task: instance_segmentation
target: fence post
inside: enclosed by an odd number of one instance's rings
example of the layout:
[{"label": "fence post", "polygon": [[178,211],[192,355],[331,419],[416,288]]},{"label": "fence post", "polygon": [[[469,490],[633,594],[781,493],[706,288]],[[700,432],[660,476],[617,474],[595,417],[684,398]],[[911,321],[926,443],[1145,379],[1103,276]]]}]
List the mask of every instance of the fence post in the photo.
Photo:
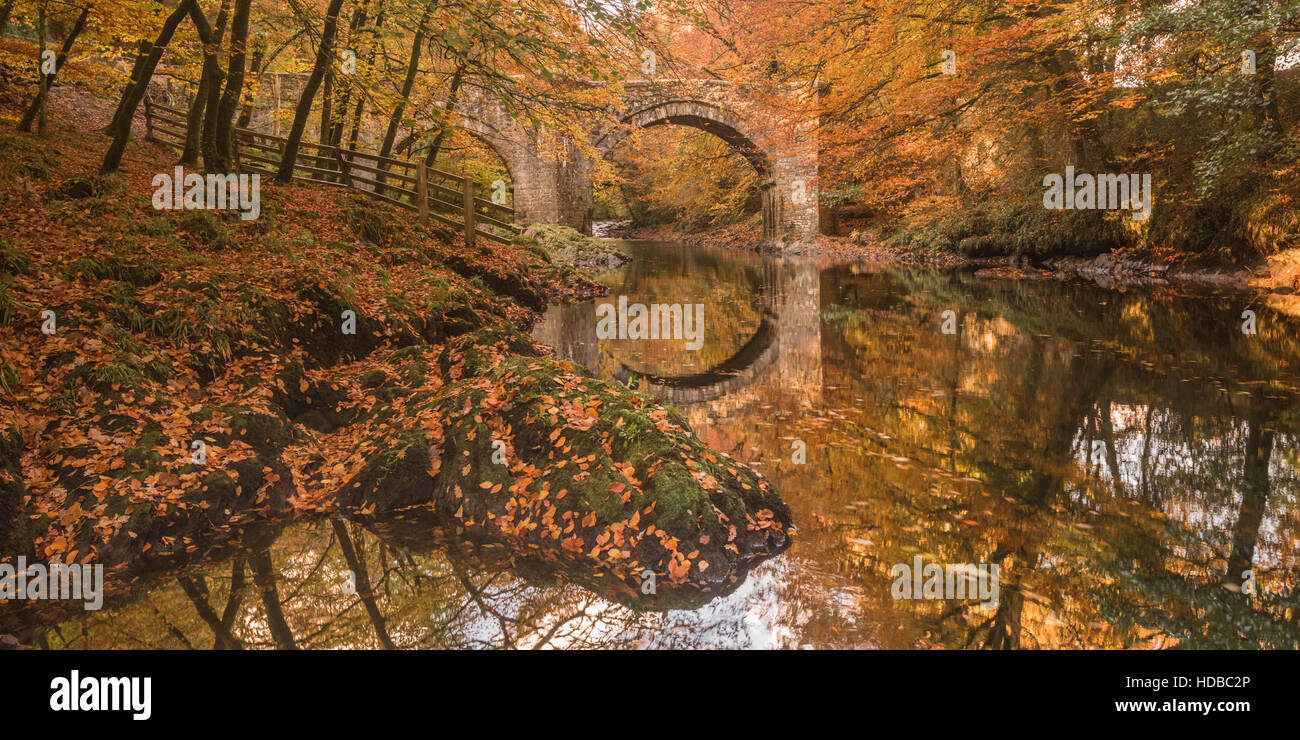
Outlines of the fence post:
[{"label": "fence post", "polygon": [[146,131],[145,140],[148,141],[153,141],[153,128],[152,124],[153,112],[153,108],[151,99],[147,94],[144,98],[145,110]]},{"label": "fence post", "polygon": [[467,248],[473,248],[475,243],[475,183],[471,177],[465,176],[463,180],[463,202],[465,227],[464,240]]},{"label": "fence post", "polygon": [[417,165],[416,174],[417,172],[416,193],[420,218],[427,219],[429,215],[429,207],[427,191],[427,171],[426,164],[421,160]]},{"label": "fence post", "polygon": [[338,148],[334,148],[334,153],[338,163],[339,169],[345,184],[349,188],[355,188],[350,174],[350,168],[342,155],[342,150]]}]

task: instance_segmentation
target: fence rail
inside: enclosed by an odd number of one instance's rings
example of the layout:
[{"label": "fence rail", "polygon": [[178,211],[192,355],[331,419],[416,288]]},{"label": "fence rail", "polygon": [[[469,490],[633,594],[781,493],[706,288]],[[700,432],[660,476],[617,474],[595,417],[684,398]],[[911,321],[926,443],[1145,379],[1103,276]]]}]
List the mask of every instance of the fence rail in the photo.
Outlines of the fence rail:
[{"label": "fence rail", "polygon": [[[423,162],[413,162],[302,140],[294,166],[293,179],[355,190],[382,201],[418,212],[422,216],[462,231],[467,245],[471,247],[479,237],[507,244],[519,229],[513,223],[515,213],[513,208],[479,197],[477,184],[472,178],[426,166]],[[235,126],[235,148],[236,170],[272,175],[279,169],[287,139]],[[157,103],[145,97],[146,139],[184,148],[187,128],[187,112]]]}]

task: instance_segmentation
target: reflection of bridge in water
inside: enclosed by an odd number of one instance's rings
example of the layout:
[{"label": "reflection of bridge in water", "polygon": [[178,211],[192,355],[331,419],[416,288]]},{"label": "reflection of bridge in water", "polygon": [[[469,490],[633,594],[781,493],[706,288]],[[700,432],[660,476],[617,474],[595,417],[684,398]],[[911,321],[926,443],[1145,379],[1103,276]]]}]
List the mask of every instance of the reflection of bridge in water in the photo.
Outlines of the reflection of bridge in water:
[{"label": "reflection of bridge in water", "polygon": [[[535,329],[534,337],[554,348],[558,356],[584,366],[595,375],[611,376],[624,383],[645,381],[648,391],[676,405],[683,407],[725,399],[743,404],[747,400],[778,399],[806,407],[820,402],[822,382],[820,320],[820,272],[814,265],[787,259],[775,258],[763,260],[761,278],[755,287],[761,297],[761,319],[757,329],[732,356],[700,372],[653,375],[637,372],[620,361],[611,369],[607,354],[603,357],[596,334],[595,303],[552,307]],[[706,342],[709,327],[705,322]]]}]

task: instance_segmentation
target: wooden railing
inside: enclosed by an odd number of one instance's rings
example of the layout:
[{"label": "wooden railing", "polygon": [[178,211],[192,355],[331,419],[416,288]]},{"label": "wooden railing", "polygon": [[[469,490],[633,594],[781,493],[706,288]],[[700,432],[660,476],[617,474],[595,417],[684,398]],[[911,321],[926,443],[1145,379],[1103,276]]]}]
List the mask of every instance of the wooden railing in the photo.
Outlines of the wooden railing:
[{"label": "wooden railing", "polygon": [[[508,244],[519,229],[513,224],[514,209],[477,196],[477,185],[473,179],[426,166],[422,161],[412,162],[311,142],[303,141],[294,164],[293,180],[349,188],[397,206],[417,211],[420,215],[462,231],[467,246],[473,247],[477,236]],[[235,150],[236,170],[273,176],[278,171],[287,139],[235,126],[236,142]],[[145,97],[146,139],[183,148],[187,130],[187,112],[156,103]]]}]

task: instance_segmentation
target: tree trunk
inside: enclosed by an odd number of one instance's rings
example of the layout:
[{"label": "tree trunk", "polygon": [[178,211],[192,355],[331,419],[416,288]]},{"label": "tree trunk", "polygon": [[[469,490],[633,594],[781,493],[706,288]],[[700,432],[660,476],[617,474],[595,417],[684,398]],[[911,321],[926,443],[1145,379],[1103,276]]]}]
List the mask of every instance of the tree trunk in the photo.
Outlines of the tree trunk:
[{"label": "tree trunk", "polygon": [[345,525],[338,519],[332,519],[331,524],[340,543],[342,553],[349,568],[354,574],[357,595],[365,608],[381,646],[387,650],[394,650],[396,647],[386,629],[386,623],[374,597],[373,589],[365,566],[361,559],[359,550],[355,547]]},{"label": "tree trunk", "polygon": [[[1283,143],[1283,132],[1280,109],[1276,88],[1277,45],[1271,32],[1266,32],[1256,45],[1256,71],[1252,78],[1258,104],[1255,112],[1256,124],[1258,128],[1271,134],[1268,145],[1261,149],[1259,156],[1263,161],[1271,156]],[[1263,15],[1267,12],[1260,8],[1259,13]]]},{"label": "tree trunk", "polygon": [[[256,44],[248,67],[253,73],[255,82],[261,78],[262,62],[266,49],[265,41],[259,40]],[[236,123],[237,127],[248,127],[251,121],[254,101],[251,94],[242,107],[240,115]]]},{"label": "tree trunk", "polygon": [[15,0],[8,0],[0,5],[0,36],[3,36],[7,28],[11,15],[12,10]]},{"label": "tree trunk", "polygon": [[217,159],[215,140],[216,114],[224,73],[221,69],[218,57],[221,39],[209,25],[203,12],[197,3],[192,8],[190,14],[203,47],[204,67],[204,75],[208,77],[211,83],[207,91],[202,132],[200,142],[200,150],[203,156],[204,166],[208,171],[219,171],[223,169]]},{"label": "tree trunk", "polygon": [[[194,97],[187,112],[186,138],[180,162],[184,165],[196,166],[198,162],[202,130],[211,84],[208,73],[208,69],[205,64]],[[219,10],[213,31],[219,44],[224,34],[225,23],[230,0],[223,0]]]},{"label": "tree trunk", "polygon": [[130,92],[137,80],[152,51],[152,43],[146,40],[141,40],[138,45],[139,49],[126,85],[124,87],[113,116],[109,124],[102,129],[103,134],[111,136],[116,129]]},{"label": "tree trunk", "polygon": [[263,548],[249,559],[254,575],[254,580],[260,591],[267,618],[267,624],[278,649],[285,650],[293,650],[297,649],[292,632],[283,613],[276,586],[274,571],[269,551]]},{"label": "tree trunk", "polygon": [[[334,82],[334,66],[332,62],[326,70],[323,85],[321,115],[318,140],[322,144],[329,145],[331,136],[332,101]],[[315,166],[322,169],[331,169],[334,163],[332,157],[325,154],[323,150],[318,150]],[[326,177],[332,179],[332,175]]]},{"label": "tree trunk", "polygon": [[449,89],[448,99],[439,118],[439,129],[427,152],[425,162],[427,167],[433,167],[446,133],[446,127],[453,112],[458,98],[458,92],[463,80],[463,74],[465,70],[465,64],[461,63],[457,67],[450,84]]},{"label": "tree trunk", "polygon": [[[337,108],[338,114],[327,117],[323,115],[322,120],[323,142],[337,147],[341,142],[345,119],[347,114],[352,85],[342,85],[343,90]],[[349,26],[348,43],[355,53],[355,48],[358,32],[368,19],[368,9],[370,0],[363,0],[355,11]]]},{"label": "tree trunk", "polygon": [[1242,505],[1231,535],[1231,545],[1224,582],[1240,585],[1243,579],[1243,572],[1252,569],[1258,537],[1263,521],[1270,492],[1269,465],[1274,445],[1274,430],[1268,427],[1271,421],[1263,394],[1258,389],[1253,395],[1247,423],[1248,428],[1243,471]]},{"label": "tree trunk", "polygon": [[331,0],[313,70],[305,86],[297,106],[292,127],[276,177],[276,182],[286,185],[290,182],[305,126],[317,90],[320,85],[326,67],[331,64],[332,46],[337,30],[337,20],[344,0]]},{"label": "tree trunk", "polygon": [[[78,36],[84,29],[87,18],[91,10],[91,6],[87,4],[82,10],[69,34],[65,39],[56,60],[54,71],[43,76],[43,84],[24,115],[18,128],[20,131],[29,132],[32,124],[39,115],[43,118],[45,105],[49,90],[54,83],[58,70],[62,68],[70,51]],[[43,124],[40,132],[45,133]]]},{"label": "tree trunk", "polygon": [[[371,43],[367,59],[367,67],[373,67],[378,51],[378,44],[375,40],[376,35],[383,27],[385,16],[384,0],[379,0],[377,7],[377,12],[374,32],[371,33]],[[353,118],[352,130],[349,139],[348,148],[355,150],[357,145],[358,137],[364,109],[365,97],[359,94]],[[340,130],[340,142],[342,133]]]},{"label": "tree trunk", "polygon": [[177,8],[167,17],[156,41],[149,49],[147,56],[140,62],[138,72],[128,85],[119,108],[119,112],[112,126],[113,141],[110,145],[100,169],[101,173],[110,173],[118,170],[129,136],[134,113],[143,97],[154,70],[180,22],[196,5],[196,0],[181,0]]},{"label": "tree trunk", "polygon": [[229,169],[233,163],[233,120],[239,99],[242,94],[246,71],[248,26],[251,0],[236,0],[231,32],[231,53],[225,91],[219,105],[216,124],[216,143],[217,158],[222,169]]},{"label": "tree trunk", "polygon": [[434,0],[427,0],[424,11],[417,27],[405,77],[401,91],[401,96],[392,114],[380,151],[380,156],[385,157],[390,155],[418,70],[420,57],[425,35],[425,27],[434,7]]}]

